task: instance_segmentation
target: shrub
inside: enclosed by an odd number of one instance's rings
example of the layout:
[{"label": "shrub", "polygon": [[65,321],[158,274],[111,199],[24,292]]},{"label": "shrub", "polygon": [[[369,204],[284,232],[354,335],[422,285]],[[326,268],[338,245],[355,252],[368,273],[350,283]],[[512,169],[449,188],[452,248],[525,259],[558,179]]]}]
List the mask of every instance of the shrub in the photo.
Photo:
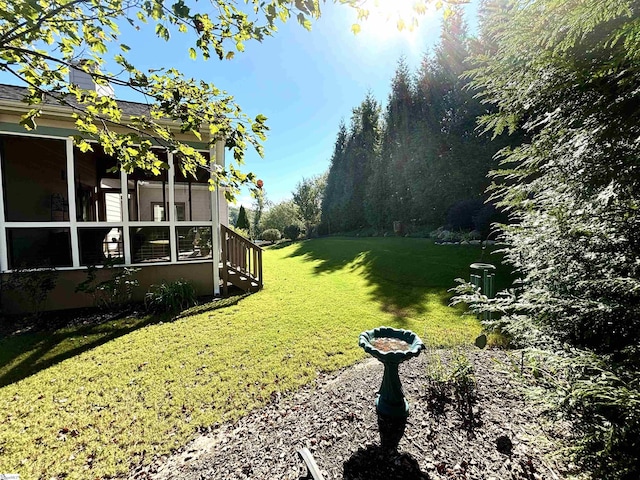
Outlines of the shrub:
[{"label": "shrub", "polygon": [[47,298],[50,291],[54,290],[58,276],[58,272],[53,268],[31,269],[23,268],[19,268],[7,275],[3,285],[8,289],[16,292],[32,306],[32,312],[35,317],[38,317],[42,311]]},{"label": "shrub", "polygon": [[172,282],[152,285],[150,291],[145,294],[145,305],[147,310],[159,313],[164,312],[169,312],[174,313],[190,307],[196,304],[197,298],[195,289],[193,284],[183,279]]},{"label": "shrub", "polygon": [[291,240],[295,240],[300,236],[301,230],[299,226],[294,224],[293,224],[286,227],[285,226],[284,232],[284,236],[289,239]]},{"label": "shrub", "polygon": [[87,279],[76,287],[75,292],[81,292],[93,295],[94,305],[103,308],[110,310],[121,308],[130,302],[132,298],[134,288],[140,284],[133,276],[141,269],[129,267],[115,267],[113,261],[107,261],[103,267],[104,270],[110,271],[110,275],[109,279],[97,283],[97,266],[89,266],[87,269]]},{"label": "shrub", "polygon": [[270,229],[263,231],[261,236],[263,240],[273,242],[275,242],[281,239],[281,234],[279,230],[275,229]]}]

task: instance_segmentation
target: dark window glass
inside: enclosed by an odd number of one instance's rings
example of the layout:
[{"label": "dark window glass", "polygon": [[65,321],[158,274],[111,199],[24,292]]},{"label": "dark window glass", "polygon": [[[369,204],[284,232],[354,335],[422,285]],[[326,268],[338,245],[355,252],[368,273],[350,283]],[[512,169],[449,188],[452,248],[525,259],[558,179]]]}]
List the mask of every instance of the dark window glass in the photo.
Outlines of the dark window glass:
[{"label": "dark window glass", "polygon": [[78,230],[78,235],[81,265],[100,265],[106,262],[119,263],[124,262],[124,253],[122,229],[120,228],[103,227],[105,228],[82,228]]},{"label": "dark window glass", "polygon": [[9,228],[7,232],[9,263],[9,269],[28,268],[72,266],[71,254],[70,233],[69,228]]},{"label": "dark window glass", "polygon": [[69,221],[69,216],[66,159],[66,146],[64,141],[38,138],[5,135],[0,137],[2,145],[3,179],[6,220],[17,222],[32,222]]}]

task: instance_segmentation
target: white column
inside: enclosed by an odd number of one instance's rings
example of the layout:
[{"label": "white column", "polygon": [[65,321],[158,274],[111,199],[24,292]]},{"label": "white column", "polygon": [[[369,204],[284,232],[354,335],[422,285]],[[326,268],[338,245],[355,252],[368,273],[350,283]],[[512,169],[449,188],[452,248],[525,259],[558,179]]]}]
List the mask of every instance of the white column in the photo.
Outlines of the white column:
[{"label": "white column", "polygon": [[72,138],[67,138],[66,141],[67,178],[68,198],[68,211],[70,226],[71,247],[72,259],[72,265],[76,268],[80,267],[79,248],[77,226],[76,206],[75,183],[74,147]]},{"label": "white column", "polygon": [[5,212],[4,197],[3,184],[2,159],[0,156],[0,272],[8,271],[8,256],[7,239],[5,225]]},{"label": "white column", "polygon": [[175,264],[178,260],[178,248],[176,230],[177,212],[175,206],[175,191],[174,187],[175,183],[175,174],[174,157],[172,152],[168,152],[168,162],[169,166],[168,173],[168,180],[169,196],[168,200],[169,206],[168,210],[170,234],[169,240],[170,250],[170,261]]},{"label": "white column", "polygon": [[[219,270],[220,264],[221,242],[219,196],[219,188],[210,193],[211,202],[212,222],[212,241],[213,273],[214,295],[220,296],[220,274]],[[214,149],[210,149],[210,166],[212,170],[211,178],[215,177],[213,172],[217,165],[224,167],[224,141],[220,140],[216,142]]]},{"label": "white column", "polygon": [[129,207],[127,173],[122,169],[120,172],[121,186],[121,207],[123,231],[123,241],[125,261],[125,265],[131,265],[132,261],[131,252],[131,247],[129,223]]}]

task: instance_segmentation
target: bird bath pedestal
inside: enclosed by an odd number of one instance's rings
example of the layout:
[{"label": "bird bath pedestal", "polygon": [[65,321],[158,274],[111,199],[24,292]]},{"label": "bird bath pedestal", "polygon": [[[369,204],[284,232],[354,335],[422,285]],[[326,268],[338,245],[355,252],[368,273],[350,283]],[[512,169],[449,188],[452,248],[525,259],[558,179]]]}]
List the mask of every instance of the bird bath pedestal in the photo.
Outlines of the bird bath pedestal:
[{"label": "bird bath pedestal", "polygon": [[420,338],[414,333],[408,330],[397,329],[389,327],[381,327],[361,333],[359,337],[359,345],[367,352],[382,362],[384,366],[383,380],[375,402],[382,444],[384,448],[396,449],[400,439],[403,435],[407,417],[409,413],[409,405],[404,396],[398,370],[399,364],[406,360],[419,355],[424,346]]}]

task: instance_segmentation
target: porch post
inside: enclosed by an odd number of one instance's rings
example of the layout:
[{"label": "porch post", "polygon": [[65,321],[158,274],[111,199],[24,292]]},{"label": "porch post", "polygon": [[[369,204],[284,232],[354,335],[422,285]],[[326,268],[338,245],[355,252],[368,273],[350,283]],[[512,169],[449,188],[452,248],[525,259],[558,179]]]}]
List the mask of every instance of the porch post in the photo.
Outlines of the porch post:
[{"label": "porch post", "polygon": [[5,223],[5,211],[4,198],[3,183],[4,185],[2,166],[3,160],[2,156],[4,152],[0,148],[0,273],[8,270],[8,253]]},{"label": "porch post", "polygon": [[121,188],[121,208],[122,214],[123,236],[123,241],[125,261],[125,265],[131,265],[132,261],[131,249],[130,232],[129,221],[130,223],[129,214],[129,203],[128,182],[127,173],[122,169],[120,170]]},{"label": "porch post", "polygon": [[75,190],[75,175],[74,152],[73,138],[66,138],[66,145],[67,176],[68,200],[68,211],[70,226],[70,233],[72,260],[72,266],[76,268],[80,267],[79,244],[78,239]]},{"label": "porch post", "polygon": [[[217,185],[215,190],[210,192],[211,200],[212,222],[212,258],[214,293],[215,296],[220,296],[220,257],[221,243],[220,220],[220,211],[219,188]],[[214,179],[214,172],[218,165],[224,168],[224,141],[218,140],[215,144],[214,148],[210,150],[210,156],[211,178]]]}]

